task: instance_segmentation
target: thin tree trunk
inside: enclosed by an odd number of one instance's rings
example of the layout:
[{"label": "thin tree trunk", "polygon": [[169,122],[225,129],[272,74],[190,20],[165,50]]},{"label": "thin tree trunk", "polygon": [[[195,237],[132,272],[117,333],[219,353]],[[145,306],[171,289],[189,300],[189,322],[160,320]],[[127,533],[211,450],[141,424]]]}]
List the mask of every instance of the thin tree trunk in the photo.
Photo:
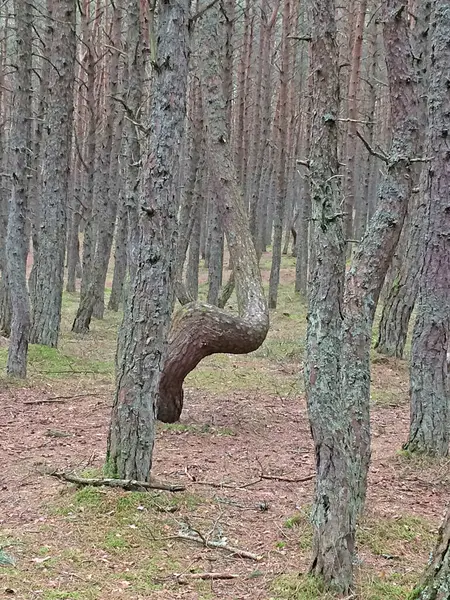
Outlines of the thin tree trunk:
[{"label": "thin tree trunk", "polygon": [[38,237],[38,252],[35,258],[36,272],[33,298],[32,325],[30,335],[30,342],[56,347],[58,342],[60,327],[62,298],[64,279],[64,262],[66,242],[67,212],[67,200],[69,188],[69,169],[72,149],[71,144],[72,135],[74,72],[76,51],[75,20],[76,4],[74,0],[60,0],[52,5],[48,17],[58,23],[57,27],[51,26],[49,53],[49,59],[52,65],[49,75],[51,93],[47,99],[48,109],[46,119],[45,149],[43,159],[43,171],[40,227]]},{"label": "thin tree trunk", "polygon": [[25,378],[27,371],[27,356],[30,326],[30,307],[26,276],[26,265],[29,243],[26,224],[28,205],[29,150],[31,142],[32,101],[31,96],[32,48],[32,25],[31,4],[26,0],[13,0],[16,34],[16,60],[15,85],[10,146],[13,154],[12,163],[13,174],[6,243],[7,273],[12,309],[11,332],[7,363],[7,375]]},{"label": "thin tree trunk", "polygon": [[121,198],[117,225],[116,230],[114,261],[114,270],[110,296],[108,304],[108,309],[117,312],[123,299],[123,293],[127,267],[127,250],[128,222],[125,201]]},{"label": "thin tree trunk", "polygon": [[280,91],[279,101],[278,134],[279,158],[277,176],[277,186],[273,227],[273,239],[272,262],[270,274],[268,300],[269,308],[275,309],[277,305],[278,290],[280,274],[284,215],[286,209],[287,183],[286,171],[288,131],[288,84],[290,68],[289,36],[290,30],[291,6],[290,0],[284,0],[281,58]]}]

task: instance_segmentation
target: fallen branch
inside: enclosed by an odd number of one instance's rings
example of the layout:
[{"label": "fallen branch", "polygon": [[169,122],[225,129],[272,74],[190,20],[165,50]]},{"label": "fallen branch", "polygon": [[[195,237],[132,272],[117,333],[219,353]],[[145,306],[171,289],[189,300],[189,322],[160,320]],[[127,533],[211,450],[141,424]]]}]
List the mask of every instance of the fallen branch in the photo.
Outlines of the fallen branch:
[{"label": "fallen branch", "polygon": [[87,397],[94,397],[102,394],[96,393],[92,393],[90,394],[81,394],[65,396],[56,396],[48,398],[42,398],[38,400],[24,401],[23,404],[27,405],[31,405],[47,403],[63,403],[68,400]]},{"label": "fallen branch", "polygon": [[163,490],[173,492],[184,491],[186,487],[180,484],[172,484],[163,482],[152,478],[149,482],[133,480],[129,480],[109,478],[82,478],[72,474],[59,471],[55,471],[48,474],[52,476],[65,481],[79,485],[88,486],[99,487],[103,486],[115,488],[121,488],[128,491],[143,491],[153,489]]},{"label": "fallen branch", "polygon": [[216,580],[218,579],[227,580],[239,578],[238,574],[215,572],[206,572],[202,573],[180,574],[174,574],[179,584],[183,584],[188,582],[188,580]]},{"label": "fallen branch", "polygon": [[232,555],[241,557],[256,561],[260,561],[264,558],[260,555],[255,554],[248,551],[237,548],[221,542],[210,541],[197,535],[184,534],[180,533],[175,536],[176,540],[177,539],[196,542],[201,544],[206,547],[216,549],[222,549],[227,551],[231,553]]},{"label": "fallen branch", "polygon": [[261,474],[261,479],[270,480],[274,480],[287,482],[296,483],[305,482],[314,479],[315,475],[315,473],[302,478],[291,478],[282,476],[270,475]]}]

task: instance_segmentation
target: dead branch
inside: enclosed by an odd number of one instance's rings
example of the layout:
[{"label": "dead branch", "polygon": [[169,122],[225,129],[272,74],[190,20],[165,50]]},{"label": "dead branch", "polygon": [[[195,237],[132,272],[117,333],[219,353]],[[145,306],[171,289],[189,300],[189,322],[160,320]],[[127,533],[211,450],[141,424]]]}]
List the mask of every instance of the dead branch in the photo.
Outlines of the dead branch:
[{"label": "dead branch", "polygon": [[87,397],[94,397],[102,394],[96,393],[87,394],[81,394],[65,396],[56,396],[48,398],[42,398],[38,400],[24,401],[23,404],[28,405],[33,405],[47,403],[63,403],[68,400]]},{"label": "dead branch", "polygon": [[219,580],[217,579],[227,580],[239,578],[239,575],[237,574],[218,572],[205,572],[203,573],[177,574],[173,574],[176,578],[178,583],[183,584],[188,582],[188,580]]},{"label": "dead branch", "polygon": [[84,486],[121,488],[128,491],[145,491],[153,489],[163,490],[173,492],[184,491],[186,487],[181,484],[173,484],[160,481],[153,478],[148,482],[143,481],[106,478],[82,478],[70,473],[66,473],[61,471],[56,471],[48,473],[48,474],[61,480]]},{"label": "dead branch", "polygon": [[372,147],[359,131],[356,131],[357,135],[364,145],[368,151],[369,153],[378,158],[387,164],[389,162],[389,158],[384,152],[382,153],[375,150]]},{"label": "dead branch", "polygon": [[175,536],[176,540],[177,539],[196,542],[201,544],[206,547],[214,549],[222,549],[231,553],[232,555],[256,561],[261,561],[263,557],[254,553],[231,546],[222,542],[211,541],[201,537],[197,535],[193,535],[180,533]]},{"label": "dead branch", "polygon": [[261,474],[261,479],[268,480],[285,481],[283,482],[297,483],[309,481],[315,478],[315,473],[302,478],[291,478],[282,476],[270,475]]}]

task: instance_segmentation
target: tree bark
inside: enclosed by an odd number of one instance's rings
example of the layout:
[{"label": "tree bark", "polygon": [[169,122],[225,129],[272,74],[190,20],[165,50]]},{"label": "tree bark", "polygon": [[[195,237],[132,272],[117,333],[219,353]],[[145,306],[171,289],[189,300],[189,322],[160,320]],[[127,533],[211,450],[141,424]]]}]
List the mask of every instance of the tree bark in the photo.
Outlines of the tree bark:
[{"label": "tree bark", "polygon": [[348,506],[352,501],[348,480],[348,450],[350,439],[347,422],[339,421],[342,408],[339,389],[342,321],[341,308],[345,262],[345,253],[340,206],[337,121],[339,106],[339,73],[334,0],[320,0],[312,5],[311,77],[313,113],[309,162],[312,204],[311,245],[311,264],[309,285],[305,377],[307,403],[316,456],[317,474],[313,516],[314,530],[312,572],[324,580],[326,586],[340,593],[348,593],[352,583],[352,560],[354,548],[351,534],[354,524],[347,522]]},{"label": "tree bark", "polygon": [[119,478],[149,481],[151,469],[155,430],[155,409],[158,398],[158,389],[167,351],[167,339],[174,299],[174,266],[176,255],[177,199],[176,180],[177,166],[185,120],[189,55],[189,0],[162,0],[160,4],[156,37],[157,42],[152,99],[152,127],[148,150],[143,169],[143,185],[140,208],[138,253],[135,274],[131,285],[118,342],[116,390],[112,413],[107,452],[107,468]]},{"label": "tree bark", "polygon": [[25,379],[27,370],[27,356],[30,326],[30,306],[26,275],[26,263],[28,251],[28,239],[26,223],[28,206],[29,151],[31,139],[32,100],[31,96],[32,44],[33,39],[31,5],[27,0],[14,0],[13,4],[16,30],[16,56],[17,66],[15,76],[15,89],[12,119],[12,127],[10,144],[12,152],[12,185],[6,241],[7,273],[12,309],[11,331],[6,374]]},{"label": "tree bark", "polygon": [[272,261],[270,275],[268,300],[269,308],[276,309],[281,264],[282,242],[283,225],[287,199],[287,152],[288,130],[288,83],[290,72],[290,62],[289,41],[291,10],[290,0],[284,0],[283,13],[283,24],[282,37],[280,85],[278,128],[278,141],[279,151],[277,175],[277,184],[273,228],[273,240]]},{"label": "tree bark", "polygon": [[219,2],[204,14],[201,25],[201,44],[204,49],[203,60],[203,73],[206,125],[208,133],[208,148],[210,179],[213,185],[212,191],[224,214],[223,223],[235,275],[239,316],[235,316],[215,307],[205,304],[191,303],[186,305],[174,316],[169,339],[169,350],[159,387],[158,419],[168,423],[178,420],[183,406],[183,382],[185,377],[204,357],[217,352],[246,353],[257,349],[265,339],[268,329],[269,321],[255,249],[251,237],[247,215],[238,186],[230,145],[226,134],[228,126],[222,79],[224,58],[226,54],[226,19]]},{"label": "tree bark", "polygon": [[35,257],[35,284],[33,296],[32,321],[30,342],[55,347],[58,342],[60,328],[62,295],[64,282],[64,262],[66,242],[67,214],[67,200],[69,188],[69,173],[71,153],[75,56],[76,52],[75,22],[76,6],[75,0],[61,0],[52,4],[49,13],[50,24],[49,43],[49,60],[52,66],[49,75],[51,93],[47,100],[45,147],[42,168],[43,173],[39,231],[38,236],[38,251]]},{"label": "tree bark", "polygon": [[127,266],[127,248],[128,226],[128,222],[125,203],[121,196],[116,231],[114,262],[114,270],[110,296],[108,304],[108,309],[117,312],[123,299],[123,292]]},{"label": "tree bark", "polygon": [[439,530],[436,546],[432,554],[431,559],[425,573],[424,580],[422,584],[411,593],[410,600],[447,600],[450,596],[450,509],[447,509],[447,513]]},{"label": "tree bark", "polygon": [[428,130],[426,144],[426,156],[431,158],[423,173],[422,183],[425,188],[425,198],[429,209],[424,242],[425,255],[420,280],[419,303],[412,341],[410,378],[411,416],[409,438],[405,447],[408,451],[443,456],[448,455],[449,435],[449,390],[447,352],[449,347],[450,327],[449,291],[450,287],[450,208],[448,192],[450,173],[448,138],[450,127],[450,98],[448,88],[448,66],[450,62],[450,4],[443,0],[436,0],[431,25],[432,36],[430,68],[428,90]]}]

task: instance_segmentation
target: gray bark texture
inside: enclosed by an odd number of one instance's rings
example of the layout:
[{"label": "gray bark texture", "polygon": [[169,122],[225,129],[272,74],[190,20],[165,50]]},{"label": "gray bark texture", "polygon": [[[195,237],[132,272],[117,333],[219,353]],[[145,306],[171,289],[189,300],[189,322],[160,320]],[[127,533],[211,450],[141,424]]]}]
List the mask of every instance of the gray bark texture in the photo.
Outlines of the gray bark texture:
[{"label": "gray bark texture", "polygon": [[155,431],[155,410],[158,397],[158,389],[167,351],[167,340],[174,300],[174,273],[176,253],[177,202],[176,177],[180,147],[184,132],[189,56],[189,0],[162,0],[159,5],[158,21],[156,35],[157,44],[152,101],[152,125],[148,151],[143,168],[143,187],[140,208],[138,253],[135,276],[131,283],[118,343],[116,391],[113,406],[107,452],[107,466],[114,476],[149,481],[150,477]]},{"label": "gray bark texture", "polygon": [[287,201],[287,171],[288,113],[288,85],[290,60],[289,41],[291,6],[290,0],[284,0],[283,13],[280,84],[278,128],[278,138],[279,152],[277,170],[277,179],[276,196],[273,219],[273,243],[272,260],[269,283],[268,303],[270,308],[274,309],[277,305],[278,290],[281,264],[283,224]]},{"label": "gray bark texture", "polygon": [[450,333],[450,201],[448,192],[450,181],[449,141],[450,123],[450,102],[448,68],[450,61],[450,2],[442,0],[436,0],[431,25],[431,56],[428,91],[428,129],[425,153],[431,159],[423,174],[423,184],[425,188],[425,197],[429,212],[424,234],[425,258],[420,278],[419,301],[412,342],[410,375],[411,419],[409,439],[405,447],[410,451],[444,456],[448,454],[449,436],[449,388],[447,355]]},{"label": "gray bark texture", "polygon": [[169,350],[159,387],[158,419],[169,423],[178,420],[183,406],[183,382],[185,377],[205,357],[216,352],[239,353],[248,353],[258,348],[266,337],[269,325],[269,318],[255,249],[251,238],[247,214],[237,181],[228,134],[228,122],[224,89],[222,83],[222,70],[226,55],[227,26],[225,12],[218,2],[204,14],[200,25],[201,45],[204,49],[203,56],[203,76],[206,126],[208,134],[207,149],[212,191],[223,212],[223,225],[234,270],[239,317],[208,304],[190,303],[182,307],[174,316],[169,339]]},{"label": "gray bark texture", "polygon": [[108,309],[117,312],[123,299],[123,293],[127,267],[127,248],[128,222],[125,203],[123,198],[120,198],[120,204],[116,230],[114,260],[114,270],[111,288],[111,293],[108,304]]},{"label": "gray bark texture", "polygon": [[370,393],[370,354],[373,321],[381,289],[398,242],[412,193],[414,160],[420,151],[418,107],[419,89],[414,67],[414,61],[406,12],[398,0],[386,0],[383,27],[390,95],[392,138],[385,176],[380,186],[377,208],[367,232],[359,246],[346,277],[343,310],[343,335],[341,385],[344,408],[348,413],[354,437],[352,447],[357,449],[353,457],[353,472],[357,473],[358,488],[354,492],[358,512],[364,507],[367,475],[370,458],[370,420],[369,415]]},{"label": "gray bark texture", "polygon": [[32,46],[32,27],[31,4],[26,0],[15,0],[13,5],[16,31],[16,54],[17,68],[15,74],[15,84],[10,144],[12,155],[11,165],[13,174],[6,242],[7,273],[12,309],[12,316],[10,340],[7,363],[7,375],[23,378],[27,376],[27,358],[30,324],[30,306],[26,275],[26,263],[28,251],[28,239],[26,223],[28,206],[29,151],[31,140],[32,101],[31,96]]},{"label": "gray bark texture", "polygon": [[64,280],[64,262],[66,241],[67,205],[69,186],[69,168],[71,156],[72,124],[74,104],[74,76],[76,47],[75,26],[76,0],[61,0],[51,4],[49,14],[49,60],[52,66],[49,75],[50,91],[47,101],[48,108],[45,121],[44,150],[42,170],[42,186],[40,206],[40,225],[38,233],[38,251],[35,260],[35,277],[30,338],[30,342],[53,347],[57,346],[60,328],[62,295]]},{"label": "gray bark texture", "polygon": [[[379,195],[378,209],[347,273],[342,297],[342,281],[344,270],[342,230],[340,220],[337,154],[336,150],[335,113],[338,101],[338,81],[335,51],[334,6],[329,3],[314,11],[314,32],[330,32],[312,43],[313,102],[316,112],[312,125],[310,163],[312,199],[312,250],[308,320],[306,382],[309,413],[316,449],[317,472],[313,571],[324,579],[328,587],[346,595],[352,586],[352,567],[357,519],[364,505],[367,475],[370,456],[370,426],[369,422],[371,329],[380,291],[400,234],[412,188],[412,160],[416,157],[418,132],[417,101],[418,95],[404,7],[395,0],[388,0],[383,24],[391,98],[393,138],[390,154],[386,156],[387,170]],[[325,63],[329,70],[324,74]]]},{"label": "gray bark texture", "polygon": [[409,600],[447,600],[450,596],[450,509],[448,509],[446,515],[438,533],[438,539],[425,574],[424,579],[422,584],[412,592]]},{"label": "gray bark texture", "polygon": [[340,376],[341,336],[342,319],[341,308],[345,263],[345,252],[340,205],[341,198],[337,146],[338,142],[337,121],[339,106],[339,79],[334,0],[321,0],[312,6],[311,76],[313,116],[311,130],[311,144],[309,157],[312,207],[311,238],[311,259],[308,304],[305,380],[308,411],[315,448],[317,472],[313,517],[314,529],[312,573],[323,579],[327,586],[339,593],[348,593],[352,583],[353,531],[354,523],[349,522],[348,506],[353,501],[348,483],[350,434],[347,423],[341,419]]}]

